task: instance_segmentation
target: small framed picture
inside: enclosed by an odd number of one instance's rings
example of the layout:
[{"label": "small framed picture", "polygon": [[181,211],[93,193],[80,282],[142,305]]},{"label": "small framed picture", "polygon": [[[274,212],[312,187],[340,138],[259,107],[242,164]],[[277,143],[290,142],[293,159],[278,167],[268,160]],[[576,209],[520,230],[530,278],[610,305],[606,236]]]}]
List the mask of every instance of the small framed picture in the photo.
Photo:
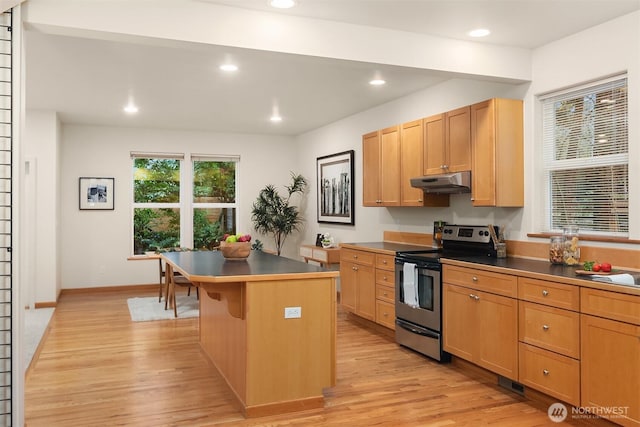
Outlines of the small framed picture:
[{"label": "small framed picture", "polygon": [[79,210],[114,210],[114,178],[84,177],[79,177]]},{"label": "small framed picture", "polygon": [[333,223],[355,225],[354,208],[354,150],[343,152],[317,158],[317,165],[318,223]]}]

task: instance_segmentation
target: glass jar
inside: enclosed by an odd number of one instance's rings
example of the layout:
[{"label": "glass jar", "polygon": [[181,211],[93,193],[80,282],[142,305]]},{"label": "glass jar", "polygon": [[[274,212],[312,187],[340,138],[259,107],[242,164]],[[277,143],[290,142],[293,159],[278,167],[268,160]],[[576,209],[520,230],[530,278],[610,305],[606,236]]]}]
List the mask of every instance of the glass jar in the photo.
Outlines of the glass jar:
[{"label": "glass jar", "polygon": [[553,236],[550,238],[549,257],[549,261],[553,264],[564,264],[563,252],[564,253],[564,236]]},{"label": "glass jar", "polygon": [[574,265],[579,264],[580,257],[580,253],[578,233],[578,226],[568,226],[563,229],[564,244],[563,257],[564,264],[569,265]]}]

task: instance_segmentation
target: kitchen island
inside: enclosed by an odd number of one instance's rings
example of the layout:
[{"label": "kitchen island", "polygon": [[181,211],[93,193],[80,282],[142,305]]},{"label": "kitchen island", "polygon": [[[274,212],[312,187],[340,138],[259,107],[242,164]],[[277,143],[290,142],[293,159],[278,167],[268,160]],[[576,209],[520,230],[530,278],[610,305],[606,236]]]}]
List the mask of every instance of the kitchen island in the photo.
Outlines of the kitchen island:
[{"label": "kitchen island", "polygon": [[203,350],[224,378],[239,402],[246,417],[254,417],[324,407],[323,388],[335,386],[336,370],[336,278],[340,273],[259,251],[252,251],[247,260],[225,260],[219,251],[197,252],[173,252],[161,254],[168,268],[178,271],[200,289],[200,342]]}]

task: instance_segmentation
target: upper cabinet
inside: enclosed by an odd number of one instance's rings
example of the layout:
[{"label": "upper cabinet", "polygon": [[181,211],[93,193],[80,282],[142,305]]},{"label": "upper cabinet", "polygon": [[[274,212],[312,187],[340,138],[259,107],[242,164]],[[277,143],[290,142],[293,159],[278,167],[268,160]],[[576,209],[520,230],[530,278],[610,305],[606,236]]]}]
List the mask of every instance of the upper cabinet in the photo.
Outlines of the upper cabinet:
[{"label": "upper cabinet", "polygon": [[521,100],[503,99],[495,98],[470,106],[471,122],[472,169],[472,206],[511,207],[522,207],[524,203],[524,178],[523,139],[523,105]]},{"label": "upper cabinet", "polygon": [[422,119],[406,123],[401,126],[400,147],[401,158],[400,165],[400,184],[401,206],[433,206],[444,207],[449,206],[449,195],[444,195],[426,194],[419,188],[415,188],[411,186],[410,179],[421,176],[424,168],[423,164],[425,143],[424,145],[424,129],[425,123]]},{"label": "upper cabinet", "polygon": [[471,162],[470,107],[466,106],[455,110],[429,117],[424,119],[424,164],[423,175],[432,175],[471,170]]},{"label": "upper cabinet", "polygon": [[394,126],[385,129],[367,134],[363,136],[363,206],[400,206],[400,126]]}]

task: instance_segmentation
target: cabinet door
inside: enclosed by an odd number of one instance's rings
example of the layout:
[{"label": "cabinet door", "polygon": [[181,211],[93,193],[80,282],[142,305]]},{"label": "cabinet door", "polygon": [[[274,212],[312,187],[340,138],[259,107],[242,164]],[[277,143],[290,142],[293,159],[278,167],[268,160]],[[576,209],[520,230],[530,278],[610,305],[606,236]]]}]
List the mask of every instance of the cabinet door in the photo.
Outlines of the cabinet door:
[{"label": "cabinet door", "polygon": [[380,194],[380,133],[376,131],[363,136],[362,147],[363,145],[363,206],[380,206],[381,201]]},{"label": "cabinet door", "polygon": [[623,418],[615,418],[614,422],[627,426],[640,425],[640,326],[609,320],[582,314],[581,319],[581,407],[626,408]]},{"label": "cabinet door", "polygon": [[356,264],[355,266],[356,284],[356,314],[366,319],[375,321],[376,310],[375,303],[375,275],[373,267]]},{"label": "cabinet door", "polygon": [[423,127],[421,119],[402,125],[401,142],[401,204],[404,206],[423,206],[423,193],[422,189],[412,187],[410,181],[411,178],[422,176],[423,166]]},{"label": "cabinet door", "polygon": [[383,206],[400,206],[400,126],[394,126],[381,131],[381,136],[380,141],[381,147],[380,162],[380,195]]},{"label": "cabinet door", "polygon": [[476,322],[478,306],[470,289],[456,286],[444,283],[443,288],[443,350],[472,362],[475,351],[475,345],[477,338],[478,340]]},{"label": "cabinet door", "polygon": [[424,119],[424,146],[423,171],[424,175],[435,175],[444,173],[444,166],[446,162],[445,145],[445,114],[439,114]]},{"label": "cabinet door", "polygon": [[493,102],[491,100],[476,104],[471,107],[471,127],[473,159],[472,188],[472,198],[474,206],[495,206],[496,202],[496,193],[495,189],[496,185],[495,160],[495,128],[494,124],[495,116]]},{"label": "cabinet door", "polygon": [[447,150],[447,158],[446,163],[447,172],[455,172],[471,170],[471,142],[470,107],[466,106],[446,113],[445,132],[445,138]]},{"label": "cabinet door", "polygon": [[517,300],[487,293],[475,292],[479,299],[477,301],[478,305],[476,325],[476,338],[478,342],[477,364],[493,372],[514,380],[518,380],[518,319]]},{"label": "cabinet door", "polygon": [[352,262],[348,262],[343,259],[340,265],[340,304],[346,309],[351,312],[355,312],[356,308],[356,293],[357,283],[356,264]]}]

